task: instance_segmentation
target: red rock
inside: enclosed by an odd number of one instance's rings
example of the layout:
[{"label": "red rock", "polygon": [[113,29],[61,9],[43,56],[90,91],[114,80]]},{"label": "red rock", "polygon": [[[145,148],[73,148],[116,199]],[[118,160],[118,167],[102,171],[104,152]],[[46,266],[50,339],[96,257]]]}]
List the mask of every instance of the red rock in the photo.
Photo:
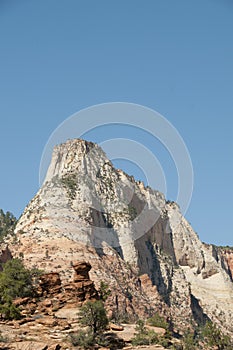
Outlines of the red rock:
[{"label": "red rock", "polygon": [[30,299],[29,297],[24,297],[26,298],[18,298],[13,301],[13,303],[15,306],[19,306],[22,305],[27,304]]},{"label": "red rock", "polygon": [[58,324],[57,320],[51,317],[42,317],[44,318],[40,318],[36,320],[36,322],[45,326],[52,327],[56,326]]},{"label": "red rock", "polygon": [[33,318],[27,317],[25,318],[24,318],[18,321],[18,324],[21,325],[26,324],[24,323],[34,322],[35,320]]},{"label": "red rock", "polygon": [[110,325],[109,325],[111,329],[111,330],[118,331],[123,331],[124,329],[124,327],[119,325],[113,324],[115,323],[110,323]]},{"label": "red rock", "polygon": [[61,281],[59,273],[55,272],[50,273],[44,274],[40,276],[39,285],[39,289],[41,289],[43,295],[44,291],[45,292],[48,294],[55,294],[60,292],[61,290]]},{"label": "red rock", "polygon": [[89,271],[91,270],[91,266],[90,263],[83,261],[78,262],[77,260],[77,262],[73,262],[72,265],[75,271],[74,282],[76,282],[84,280],[89,280]]}]

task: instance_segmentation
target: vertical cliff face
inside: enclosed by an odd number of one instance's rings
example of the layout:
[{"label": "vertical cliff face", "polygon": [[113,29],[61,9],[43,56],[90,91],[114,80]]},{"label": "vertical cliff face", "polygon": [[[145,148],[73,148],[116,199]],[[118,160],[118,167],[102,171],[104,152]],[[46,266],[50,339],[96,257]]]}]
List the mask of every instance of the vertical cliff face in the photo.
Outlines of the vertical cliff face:
[{"label": "vertical cliff face", "polygon": [[233,282],[233,250],[231,249],[224,249],[222,254],[223,254],[224,257],[228,268],[228,270],[232,280]]},{"label": "vertical cliff face", "polygon": [[211,246],[212,254],[218,262],[219,260],[220,262],[222,267],[229,275],[232,281],[233,281],[233,248],[231,247],[219,247],[212,245]]},{"label": "vertical cliff face", "polygon": [[[233,304],[233,290],[229,272],[218,255],[214,254],[210,247],[203,244],[181,213],[177,204],[167,202],[162,194],[136,181],[122,171],[115,168],[98,145],[82,140],[71,140],[55,148],[45,181],[42,187],[26,208],[16,227],[16,232],[19,242],[11,248],[15,254],[23,253],[28,265],[38,265],[47,270],[55,269],[60,271],[64,279],[69,278],[70,260],[90,260],[93,267],[92,278],[97,284],[100,278],[112,284],[117,294],[121,295],[122,303],[128,310],[132,307],[132,312],[144,308],[140,312],[148,312],[159,304],[165,311],[167,307],[176,319],[188,323],[191,316],[201,312],[210,318],[225,325],[231,332],[231,311]],[[143,290],[138,280],[138,275],[149,275],[152,285],[148,290]],[[132,298],[127,297],[129,291]],[[123,274],[125,280],[121,280]]]}]

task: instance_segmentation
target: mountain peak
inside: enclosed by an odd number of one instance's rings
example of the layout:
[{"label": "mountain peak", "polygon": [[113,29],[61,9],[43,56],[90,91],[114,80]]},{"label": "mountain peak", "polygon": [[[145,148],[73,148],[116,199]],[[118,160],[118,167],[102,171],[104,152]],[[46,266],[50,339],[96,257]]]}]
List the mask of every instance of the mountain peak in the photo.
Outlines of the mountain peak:
[{"label": "mountain peak", "polygon": [[51,162],[46,175],[45,182],[51,180],[55,176],[61,177],[68,173],[79,171],[80,167],[83,166],[84,158],[90,157],[94,158],[94,154],[92,157],[91,153],[98,153],[99,156],[106,157],[104,153],[100,147],[96,144],[82,139],[71,139],[73,140],[68,140],[64,143],[55,146],[53,151],[52,158]]},{"label": "mountain peak", "polygon": [[[42,187],[26,208],[16,227],[16,234],[18,238],[18,244],[11,247],[13,255],[23,254],[26,265],[39,267],[49,272],[52,269],[59,272],[65,281],[70,277],[70,261],[81,260],[89,261],[93,266],[92,279],[98,284],[100,278],[111,284],[115,294],[122,296],[122,310],[126,308],[129,313],[136,312],[141,302],[140,315],[148,314],[149,310],[145,304],[145,299],[153,310],[157,308],[158,296],[155,291],[159,292],[161,308],[168,308],[177,322],[189,323],[191,316],[197,321],[206,316],[227,328],[229,332],[233,332],[231,309],[227,305],[233,304],[233,287],[228,264],[221,252],[203,244],[180,211],[178,205],[166,201],[164,195],[157,191],[144,186],[123,172],[115,169],[103,151],[97,144],[77,139],[68,141],[55,147],[46,178]],[[151,287],[141,295],[141,288],[135,288],[138,276],[146,274],[151,281]],[[128,301],[126,294],[126,287],[133,297]],[[132,279],[136,283],[132,286]],[[124,281],[121,281],[123,273]]]}]

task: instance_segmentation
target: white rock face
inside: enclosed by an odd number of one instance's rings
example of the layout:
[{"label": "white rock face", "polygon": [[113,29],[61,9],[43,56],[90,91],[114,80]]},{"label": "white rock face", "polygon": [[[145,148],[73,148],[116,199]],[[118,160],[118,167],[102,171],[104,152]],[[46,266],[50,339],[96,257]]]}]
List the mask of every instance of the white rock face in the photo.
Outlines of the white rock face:
[{"label": "white rock face", "polygon": [[[16,232],[20,241],[29,240],[38,241],[67,240],[93,247],[99,252],[103,251],[106,246],[114,248],[125,262],[129,262],[140,274],[148,274],[167,305],[179,313],[181,318],[202,311],[212,320],[223,324],[225,328],[232,332],[233,285],[228,274],[208,247],[202,243],[190,225],[181,214],[178,205],[174,203],[167,203],[163,194],[145,186],[120,170],[115,169],[102,150],[98,145],[82,140],[71,140],[55,148],[45,181],[42,187],[26,208],[16,227]],[[67,259],[75,258],[75,253],[70,253],[66,251]],[[34,264],[37,257],[31,257]],[[190,300],[196,300],[193,305]]]}]

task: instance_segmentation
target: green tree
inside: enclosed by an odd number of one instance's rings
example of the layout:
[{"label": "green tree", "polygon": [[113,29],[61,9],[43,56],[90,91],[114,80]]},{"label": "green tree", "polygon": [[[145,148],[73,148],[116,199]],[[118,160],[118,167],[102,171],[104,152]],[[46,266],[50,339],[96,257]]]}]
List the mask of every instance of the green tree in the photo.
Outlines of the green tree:
[{"label": "green tree", "polygon": [[109,296],[110,294],[111,296],[111,290],[109,288],[108,284],[103,281],[101,281],[100,284],[99,293],[100,299],[104,302],[106,301]]},{"label": "green tree", "polygon": [[8,298],[2,299],[1,298],[0,307],[0,313],[2,318],[9,320],[15,319],[19,319],[21,318],[21,314],[19,308],[16,307],[13,303],[11,298],[9,296]]},{"label": "green tree", "polygon": [[31,296],[33,288],[32,285],[32,274],[30,270],[26,269],[20,259],[16,258],[17,259],[12,259],[7,261],[3,266],[3,270],[0,274],[0,296],[4,298],[6,296],[10,297],[13,299],[18,297],[22,297]]},{"label": "green tree", "polygon": [[17,221],[17,220],[12,213],[8,212],[4,213],[2,209],[0,209],[0,242],[1,242],[5,239],[3,238],[9,234],[13,234]]},{"label": "green tree", "polygon": [[32,295],[33,291],[32,278],[32,274],[30,270],[26,269],[20,259],[13,259],[6,262],[3,266],[3,270],[0,274],[0,313],[2,318],[9,319],[16,319],[20,317],[20,311],[13,303],[13,299],[20,297],[24,297]]},{"label": "green tree", "polygon": [[96,335],[99,333],[103,332],[106,328],[108,324],[108,321],[105,309],[102,301],[98,300],[99,301],[89,301],[80,308],[79,319],[80,324],[84,326],[88,326],[93,334]]},{"label": "green tree", "polygon": [[197,339],[196,341],[194,332],[190,331],[186,331],[188,332],[184,332],[186,333],[184,334],[182,344],[183,342],[183,350],[196,350],[197,348]]},{"label": "green tree", "polygon": [[152,330],[150,330],[146,329],[145,324],[143,320],[138,320],[136,328],[135,327],[136,332],[134,337],[132,340],[132,344],[136,346],[139,345],[144,345],[157,344],[159,343],[159,339],[157,334]]},{"label": "green tree", "polygon": [[200,333],[200,338],[203,339],[206,344],[211,348],[215,346],[219,350],[232,350],[233,346],[233,344],[231,341],[230,337],[224,335],[221,331],[215,324],[211,322],[208,322],[201,328]]},{"label": "green tree", "polygon": [[165,329],[168,330],[169,326],[168,322],[164,319],[165,318],[161,316],[157,313],[155,313],[153,317],[152,317],[147,320],[147,324],[148,324],[155,327],[160,327]]},{"label": "green tree", "polygon": [[72,345],[82,347],[80,348],[87,349],[93,349],[94,343],[95,345],[95,338],[93,334],[90,330],[88,331],[79,330],[76,334],[71,334],[71,339]]}]

